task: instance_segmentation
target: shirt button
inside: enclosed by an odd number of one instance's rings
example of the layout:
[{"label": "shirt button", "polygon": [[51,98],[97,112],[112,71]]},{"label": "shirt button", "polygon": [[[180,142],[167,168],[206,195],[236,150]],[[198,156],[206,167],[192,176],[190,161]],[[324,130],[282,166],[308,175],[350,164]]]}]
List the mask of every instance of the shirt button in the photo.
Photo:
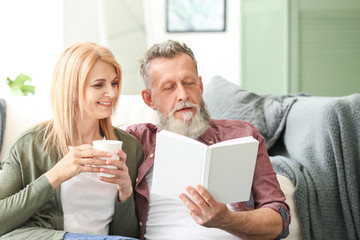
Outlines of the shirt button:
[{"label": "shirt button", "polygon": [[142,226],[142,222],[140,220],[139,225],[141,228]]},{"label": "shirt button", "polygon": [[209,141],[210,144],[213,144],[213,141]]},{"label": "shirt button", "polygon": [[136,177],[136,184],[139,180],[138,177],[137,179]]},{"label": "shirt button", "polygon": [[149,156],[151,157],[149,158],[153,158],[154,156],[154,154],[152,152]]}]

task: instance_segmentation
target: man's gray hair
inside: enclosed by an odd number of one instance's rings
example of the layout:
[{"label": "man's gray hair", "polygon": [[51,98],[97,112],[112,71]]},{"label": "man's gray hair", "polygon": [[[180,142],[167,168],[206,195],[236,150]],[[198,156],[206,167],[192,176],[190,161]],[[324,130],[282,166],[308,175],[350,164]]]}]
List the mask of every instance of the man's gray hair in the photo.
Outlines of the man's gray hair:
[{"label": "man's gray hair", "polygon": [[197,72],[197,62],[195,58],[194,54],[190,48],[184,43],[172,40],[168,40],[163,42],[155,44],[146,51],[144,57],[140,61],[140,74],[144,82],[145,88],[150,90],[152,89],[151,78],[149,70],[150,65],[152,60],[159,58],[171,58],[178,54],[183,53],[187,54],[193,61]]}]

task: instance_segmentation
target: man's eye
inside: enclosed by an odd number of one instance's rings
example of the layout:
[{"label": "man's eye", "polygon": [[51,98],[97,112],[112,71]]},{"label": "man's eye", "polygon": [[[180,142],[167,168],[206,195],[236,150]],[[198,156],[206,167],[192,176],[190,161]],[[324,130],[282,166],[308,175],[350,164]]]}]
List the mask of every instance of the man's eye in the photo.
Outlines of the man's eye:
[{"label": "man's eye", "polygon": [[172,86],[173,85],[164,87],[164,90],[170,90],[174,87]]}]

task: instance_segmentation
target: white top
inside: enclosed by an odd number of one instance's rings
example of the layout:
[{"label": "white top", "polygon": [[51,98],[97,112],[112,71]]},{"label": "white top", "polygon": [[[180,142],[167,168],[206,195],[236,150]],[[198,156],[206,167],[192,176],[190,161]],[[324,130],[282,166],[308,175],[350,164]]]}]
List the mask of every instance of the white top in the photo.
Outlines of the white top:
[{"label": "white top", "polygon": [[75,176],[69,180],[61,184],[61,199],[64,216],[64,230],[69,232],[102,235],[108,235],[109,225],[113,218],[115,206],[115,202],[118,195],[117,185],[100,181],[97,173],[82,173]]},{"label": "white top", "polygon": [[148,218],[146,225],[146,231],[145,238],[148,240],[157,239],[155,240],[188,239],[194,239],[198,240],[203,239],[211,240],[212,239],[225,239],[229,240],[234,239],[241,239],[225,231],[215,228],[206,228],[196,223],[189,214],[185,204],[180,199],[176,200],[151,193],[153,171],[152,167],[146,175],[147,186],[148,185],[150,193]]}]

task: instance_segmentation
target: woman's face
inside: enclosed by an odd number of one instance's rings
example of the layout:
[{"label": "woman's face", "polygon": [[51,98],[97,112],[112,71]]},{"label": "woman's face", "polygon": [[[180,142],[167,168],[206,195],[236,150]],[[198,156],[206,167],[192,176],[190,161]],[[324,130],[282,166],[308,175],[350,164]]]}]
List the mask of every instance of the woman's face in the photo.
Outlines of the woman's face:
[{"label": "woman's face", "polygon": [[97,120],[107,118],[111,116],[113,107],[117,100],[119,91],[119,80],[115,70],[114,66],[106,62],[99,60],[94,65],[91,69],[88,74],[85,82],[84,103],[84,107],[83,112],[85,120],[95,119]]}]

